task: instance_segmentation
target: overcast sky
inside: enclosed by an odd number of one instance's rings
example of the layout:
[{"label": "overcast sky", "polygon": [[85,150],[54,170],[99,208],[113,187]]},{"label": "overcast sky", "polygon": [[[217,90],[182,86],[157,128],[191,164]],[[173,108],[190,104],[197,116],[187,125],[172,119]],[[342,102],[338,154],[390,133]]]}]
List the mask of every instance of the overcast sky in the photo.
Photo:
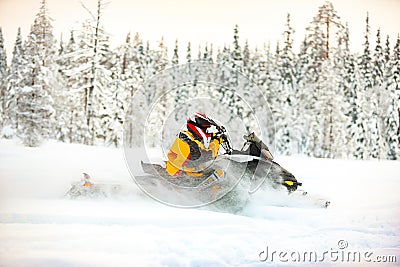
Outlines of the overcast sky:
[{"label": "overcast sky", "polygon": [[[239,25],[241,43],[247,38],[251,46],[262,46],[264,42],[270,41],[273,46],[281,36],[287,13],[292,13],[292,24],[296,31],[295,40],[296,49],[304,35],[304,30],[315,14],[319,6],[323,4],[324,0],[111,0],[104,11],[103,22],[104,27],[111,35],[112,46],[123,42],[127,33],[139,32],[143,39],[148,40],[154,43],[164,35],[171,52],[175,38],[179,40],[181,50],[186,50],[186,44],[188,40],[192,41],[194,47],[211,41],[216,46],[222,46],[226,43],[232,43],[233,28],[235,24]],[[381,27],[382,33],[390,35],[392,45],[400,30],[400,0],[331,0],[343,22],[349,22],[352,48],[357,50],[363,41],[366,12],[370,12],[370,21],[374,36],[378,27]],[[24,38],[27,34],[40,5],[40,0],[0,0],[0,27],[2,27],[8,54],[12,52],[18,26],[21,27]],[[90,15],[83,9],[79,0],[47,0],[50,15],[53,19],[54,32],[58,40],[60,32],[64,32],[64,40],[69,39],[69,30],[78,29],[82,21]],[[84,4],[95,12],[96,0],[82,0]]]}]

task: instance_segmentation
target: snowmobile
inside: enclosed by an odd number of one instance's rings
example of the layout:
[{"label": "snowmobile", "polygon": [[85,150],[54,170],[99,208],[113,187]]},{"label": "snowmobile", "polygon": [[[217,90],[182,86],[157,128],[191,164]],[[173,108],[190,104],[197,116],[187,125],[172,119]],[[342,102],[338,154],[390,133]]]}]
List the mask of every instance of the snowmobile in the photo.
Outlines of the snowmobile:
[{"label": "snowmobile", "polygon": [[71,183],[71,187],[65,195],[67,197],[71,199],[82,198],[104,198],[121,194],[124,188],[122,185],[115,183],[94,183],[91,178],[87,173],[83,173],[83,179]]},{"label": "snowmobile", "polygon": [[237,212],[243,209],[247,204],[252,193],[260,190],[267,194],[269,190],[280,190],[292,196],[293,200],[299,199],[307,200],[311,206],[328,207],[330,202],[321,198],[313,198],[305,191],[298,189],[303,184],[297,180],[294,175],[274,161],[271,153],[268,148],[255,134],[244,135],[245,142],[241,150],[234,150],[226,134],[222,135],[223,141],[222,145],[226,153],[219,156],[209,164],[200,177],[194,177],[183,173],[176,177],[170,176],[165,169],[165,164],[146,163],[140,162],[145,175],[135,176],[136,183],[150,196],[163,203],[175,206],[186,207],[198,207],[207,205],[213,209]]},{"label": "snowmobile", "polygon": [[82,182],[73,182],[72,184],[71,182],[71,187],[65,195],[67,197],[71,199],[82,198],[91,198],[89,199],[98,198],[106,198],[112,196],[120,195],[123,190],[123,186],[119,184],[94,184],[90,186],[86,186],[81,183]]}]

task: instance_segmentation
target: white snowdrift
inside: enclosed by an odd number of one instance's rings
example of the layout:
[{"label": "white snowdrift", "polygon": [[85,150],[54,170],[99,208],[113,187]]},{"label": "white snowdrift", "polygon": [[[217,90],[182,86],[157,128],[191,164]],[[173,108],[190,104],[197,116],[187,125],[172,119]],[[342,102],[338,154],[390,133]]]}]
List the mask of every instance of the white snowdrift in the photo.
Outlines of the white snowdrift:
[{"label": "white snowdrift", "polygon": [[[139,191],[130,177],[125,164],[122,149],[91,147],[50,142],[39,148],[24,148],[15,141],[0,140],[0,266],[215,266],[264,266],[271,261],[271,256],[265,263],[259,260],[268,245],[269,250],[293,252],[317,251],[321,256],[324,251],[338,250],[338,240],[345,240],[348,244],[346,251],[371,251],[374,255],[396,255],[398,265],[400,261],[400,198],[398,193],[400,178],[400,162],[374,161],[332,160],[299,157],[276,158],[278,162],[296,175],[307,191],[328,197],[332,203],[328,209],[303,208],[294,206],[282,207],[278,204],[286,199],[282,194],[257,192],[251,205],[241,213],[237,215],[200,210],[173,208],[157,203]],[[130,188],[129,195],[106,199],[81,199],[71,200],[63,197],[72,182],[80,179],[83,171],[93,176],[95,182],[106,182],[122,184]],[[275,256],[273,264],[300,265],[290,260],[284,264]],[[339,264],[325,259],[324,265]]]}]

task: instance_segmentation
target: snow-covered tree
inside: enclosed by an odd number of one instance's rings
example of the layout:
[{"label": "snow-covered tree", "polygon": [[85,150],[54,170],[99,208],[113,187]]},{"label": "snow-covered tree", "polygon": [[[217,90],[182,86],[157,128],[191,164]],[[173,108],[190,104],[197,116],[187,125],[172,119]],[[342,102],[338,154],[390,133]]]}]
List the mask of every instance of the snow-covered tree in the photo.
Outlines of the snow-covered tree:
[{"label": "snow-covered tree", "polygon": [[191,44],[192,43],[188,42],[187,47],[186,58],[186,62],[189,63],[192,61],[191,52]]},{"label": "snow-covered tree", "polygon": [[249,47],[248,40],[246,40],[243,50],[242,55],[243,53],[243,73],[250,78],[252,78],[251,67],[251,58],[250,51]]},{"label": "snow-covered tree", "polygon": [[326,116],[324,116],[326,127],[323,128],[324,133],[323,148],[325,157],[338,158],[345,156],[347,141],[346,128],[346,113],[348,110],[348,106],[345,100],[345,92],[346,90],[340,76],[341,76],[342,71],[346,71],[343,65],[333,59],[326,61],[333,65],[324,69],[328,72],[324,76],[325,78],[323,84],[323,90],[322,96],[327,98],[323,102],[325,106],[321,109],[325,111]]},{"label": "snow-covered tree", "polygon": [[393,51],[393,53],[388,64],[388,68],[389,72],[387,79],[387,86],[389,94],[389,99],[391,99],[387,110],[385,114],[385,122],[386,130],[384,135],[386,143],[387,158],[392,160],[400,158],[400,153],[399,149],[400,141],[400,35],[398,35]]},{"label": "snow-covered tree", "polygon": [[122,46],[118,48],[116,53],[112,59],[113,63],[111,79],[108,92],[106,112],[104,112],[103,123],[105,129],[105,140],[106,144],[112,144],[115,146],[119,146],[122,144],[123,126],[128,108],[131,103],[133,97],[139,87],[141,80],[139,72],[140,72],[140,60],[139,49],[138,49],[142,42],[138,34],[136,34],[132,44],[130,34],[128,34],[125,42]]},{"label": "snow-covered tree", "polygon": [[154,52],[154,74],[158,73],[160,71],[164,70],[167,66],[169,61],[168,60],[168,49],[166,45],[165,44],[164,37],[162,37],[159,43],[157,48]]},{"label": "snow-covered tree", "polygon": [[[168,50],[166,44],[165,46],[164,38],[162,37],[157,48],[153,53],[153,61],[154,65],[153,74],[156,74],[164,70],[167,66],[169,62],[168,57]],[[167,106],[169,105],[169,101],[173,101],[173,99],[168,98],[169,95],[167,90],[172,88],[169,88],[169,84],[165,84],[164,82],[158,86],[160,87],[156,90],[161,90],[160,109],[160,118],[164,119],[168,115],[166,112]]]},{"label": "snow-covered tree", "polygon": [[377,135],[371,136],[375,133],[373,128],[376,127],[375,120],[376,115],[373,113],[375,109],[375,105],[371,104],[376,100],[371,96],[373,86],[372,63],[369,39],[370,28],[369,23],[369,16],[367,13],[366,22],[365,41],[363,45],[364,48],[363,53],[359,58],[359,79],[360,87],[358,91],[359,96],[358,99],[358,119],[356,123],[357,131],[357,136],[355,136],[357,141],[355,151],[355,157],[361,159],[369,158],[371,150],[374,146],[374,142],[378,137]]},{"label": "snow-covered tree", "polygon": [[[121,71],[121,78],[124,84],[125,91],[129,92],[128,96],[131,98],[139,86],[140,80],[139,70],[140,64],[138,64],[138,52],[137,48],[138,44],[134,42],[132,47],[130,40],[130,35],[128,35],[126,39],[125,45],[123,46],[122,57],[120,55],[121,68],[120,73]],[[136,35],[135,38],[136,41]]]},{"label": "snow-covered tree", "polygon": [[51,117],[54,113],[54,109],[52,107],[53,102],[51,97],[41,85],[32,84],[31,86],[26,86],[19,91],[18,100],[18,107],[17,111],[18,117],[18,127],[17,134],[26,146],[30,146],[32,147],[40,145],[42,141],[49,138],[51,127]]},{"label": "snow-covered tree", "polygon": [[71,31],[69,41],[65,46],[62,53],[59,57],[57,61],[62,78],[61,82],[63,86],[56,92],[55,99],[55,105],[57,120],[57,125],[55,133],[58,140],[66,141],[74,143],[84,143],[85,140],[89,139],[88,130],[86,122],[86,118],[84,100],[84,95],[80,86],[82,86],[80,73],[77,73],[82,63],[81,58],[81,51],[77,42],[73,31]]},{"label": "snow-covered tree", "polygon": [[371,55],[369,38],[370,32],[369,18],[369,14],[367,14],[366,21],[365,40],[364,44],[363,45],[364,49],[362,54],[359,59],[360,72],[363,78],[364,90],[367,89],[372,88],[372,87],[374,83],[372,69],[373,71],[372,63],[372,59]]},{"label": "snow-covered tree", "polygon": [[55,61],[56,50],[55,45],[55,41],[52,31],[51,19],[48,15],[46,0],[42,0],[39,12],[36,16],[27,39],[25,55],[27,63],[23,71],[26,76],[26,83],[17,96],[18,135],[22,138],[24,143],[29,146],[35,146],[40,144],[40,139],[48,138],[53,128],[54,123],[52,115],[54,114],[52,94],[56,85],[57,87],[56,79],[57,71]]},{"label": "snow-covered tree", "polygon": [[[283,47],[281,51],[280,50],[279,64],[278,66],[281,78],[280,83],[287,85],[288,92],[292,98],[294,97],[295,90],[296,72],[294,65],[295,56],[292,50],[293,46],[293,38],[294,30],[291,25],[290,14],[288,14],[285,26],[285,30],[283,34]],[[290,104],[293,99],[287,97],[286,101]]]},{"label": "snow-covered tree", "polygon": [[390,46],[390,40],[389,35],[387,35],[386,42],[385,41],[384,55],[384,59],[386,64],[388,64],[390,60],[390,55],[391,51]]},{"label": "snow-covered tree", "polygon": [[399,137],[399,123],[400,119],[399,108],[399,104],[396,104],[396,99],[392,99],[387,112],[385,120],[386,128],[385,137],[387,153],[386,158],[392,160],[398,160],[400,151],[399,150],[400,146]]},{"label": "snow-covered tree", "polygon": [[[95,19],[88,26],[92,32],[87,32],[90,42],[88,47],[92,53],[89,58],[90,66],[89,84],[87,92],[87,96],[86,115],[87,123],[92,135],[92,141],[93,143],[95,138],[104,139],[102,126],[100,121],[104,114],[102,113],[106,107],[105,104],[106,99],[102,99],[102,96],[106,95],[107,88],[108,82],[109,84],[110,73],[109,69],[104,65],[107,64],[107,59],[109,55],[109,45],[108,43],[109,39],[102,28],[100,23],[102,16],[103,2],[99,0],[97,2],[97,10]],[[96,118],[91,125],[92,116]]]},{"label": "snow-covered tree", "polygon": [[111,81],[108,86],[105,97],[107,98],[102,110],[100,113],[100,117],[101,129],[103,130],[104,140],[106,145],[112,145],[118,147],[122,145],[123,135],[123,123],[125,119],[125,113],[128,106],[128,100],[131,92],[125,86],[125,82],[122,78],[120,69],[118,68],[118,64],[114,64],[116,65],[111,69],[112,73],[111,77]]},{"label": "snow-covered tree", "polygon": [[243,60],[242,62],[243,58],[241,47],[239,41],[239,34],[238,25],[236,25],[234,29],[234,34],[233,39],[234,37],[232,53],[231,58],[232,62],[230,67],[231,67],[240,71],[242,70]]},{"label": "snow-covered tree", "polygon": [[331,58],[333,58],[333,75],[335,76],[334,83],[334,94],[332,100],[334,104],[333,115],[331,119],[330,138],[333,142],[331,145],[332,151],[331,156],[336,157],[343,157],[358,153],[364,154],[363,144],[367,139],[366,132],[365,115],[362,107],[365,102],[364,93],[359,90],[358,70],[356,60],[354,56],[349,49],[349,29],[347,23],[345,27],[340,26],[335,34],[337,43],[337,46],[331,48]]},{"label": "snow-covered tree", "polygon": [[63,34],[61,32],[60,36],[59,47],[57,53],[58,56],[62,55],[64,52],[64,44],[65,46],[63,38]]},{"label": "snow-covered tree", "polygon": [[312,150],[310,144],[311,137],[309,133],[311,128],[311,124],[314,120],[313,108],[315,101],[313,91],[313,86],[312,86],[315,81],[314,74],[312,70],[314,66],[312,64],[312,57],[308,51],[308,46],[307,37],[305,37],[301,43],[300,47],[300,51],[296,57],[295,65],[297,76],[296,74],[297,102],[298,102],[297,109],[298,116],[297,120],[302,123],[299,129],[301,135],[300,139],[301,139],[300,143],[299,152],[303,154],[310,155],[312,154]]},{"label": "snow-covered tree", "polygon": [[380,99],[382,92],[384,60],[380,40],[380,32],[378,29],[377,40],[377,44],[375,49],[375,53],[371,55],[369,40],[370,27],[369,24],[369,17],[367,14],[366,23],[366,28],[364,48],[364,52],[360,59],[361,83],[361,91],[365,96],[362,108],[365,113],[367,119],[366,123],[367,137],[368,137],[366,146],[367,150],[367,157],[380,158],[383,145],[381,129],[382,125],[380,111],[381,107]]},{"label": "snow-covered tree", "polygon": [[301,147],[306,147],[306,151],[312,155],[320,157],[327,156],[332,157],[334,120],[333,119],[333,112],[335,112],[334,101],[334,95],[337,89],[336,85],[334,65],[332,58],[335,52],[335,46],[339,45],[334,42],[335,38],[344,28],[331,2],[325,2],[319,9],[317,14],[313,19],[306,31],[306,36],[302,44],[296,69],[298,73],[296,79],[299,92],[298,96],[300,109],[299,113],[306,125],[303,129],[309,129],[309,138],[302,137]]},{"label": "snow-covered tree", "polygon": [[111,59],[113,55],[110,50],[109,41],[109,35],[105,32],[101,22],[103,14],[104,4],[102,0],[97,1],[96,13],[92,14],[88,8],[91,19],[85,21],[82,26],[79,36],[79,41],[77,51],[70,53],[70,57],[75,57],[74,63],[75,67],[69,71],[70,76],[77,75],[78,80],[76,83],[76,87],[80,95],[83,95],[83,101],[81,104],[84,106],[86,125],[89,134],[85,134],[85,144],[104,143],[105,139],[101,123],[101,118],[108,101],[106,97],[109,84],[111,83],[111,70],[113,62]]},{"label": "snow-covered tree", "polygon": [[3,36],[2,29],[0,26],[0,131],[1,131],[6,116],[5,111],[6,113],[6,87],[7,67],[7,57],[6,52],[4,46],[4,41]]},{"label": "snow-covered tree", "polygon": [[270,46],[269,44],[262,49],[255,48],[254,52],[251,56],[251,68],[250,72],[252,73],[251,79],[255,82],[262,92],[265,95],[270,86],[270,75],[272,67],[272,55],[270,51]]},{"label": "snow-covered tree", "polygon": [[174,51],[173,56],[171,62],[172,65],[174,66],[179,64],[179,60],[178,47],[178,40],[176,40],[175,43]]},{"label": "snow-covered tree", "polygon": [[213,48],[211,43],[210,47],[207,43],[205,46],[205,47],[202,60],[203,61],[211,63],[213,63]]},{"label": "snow-covered tree", "polygon": [[[173,97],[169,97],[166,93],[169,88],[169,84],[165,84],[165,81],[156,81],[152,79],[153,76],[166,68],[168,63],[168,51],[163,38],[159,42],[155,49],[151,49],[148,41],[144,50],[140,44],[138,54],[140,66],[140,79],[145,82],[137,91],[137,95],[141,102],[133,103],[132,102],[133,108],[137,114],[133,117],[134,121],[129,121],[135,128],[140,127],[144,128],[144,123],[146,120],[146,114],[141,114],[140,111],[143,105],[149,107],[157,102],[157,109],[154,111],[158,114],[157,121],[148,122],[150,126],[158,125],[159,121],[165,119],[167,114],[166,115],[167,106],[174,101]],[[149,136],[148,140],[154,144],[157,142],[154,138],[162,128],[159,127],[155,127],[151,137]],[[132,136],[136,130],[132,128]]]},{"label": "snow-covered tree", "polygon": [[8,75],[6,79],[6,90],[4,98],[5,106],[5,120],[4,124],[9,128],[9,133],[7,137],[12,137],[13,133],[18,127],[17,104],[18,97],[20,89],[26,86],[28,82],[28,74],[26,73],[26,69],[27,61],[25,55],[25,47],[23,43],[20,27],[18,29],[17,35],[13,51],[11,64]]},{"label": "snow-covered tree", "polygon": [[387,67],[383,48],[381,42],[380,29],[378,29],[376,37],[376,43],[375,50],[372,56],[372,63],[373,71],[372,69],[373,87],[371,93],[371,103],[374,107],[374,118],[371,118],[376,126],[374,127],[373,131],[376,132],[376,140],[371,140],[372,144],[372,149],[371,156],[375,158],[381,158],[385,153],[385,147],[383,135],[384,130],[383,111],[387,109],[388,105],[387,100],[389,96],[385,80],[386,69]]},{"label": "snow-covered tree", "polygon": [[41,4],[40,9],[36,16],[33,24],[27,41],[26,48],[28,57],[37,56],[41,66],[51,69],[53,66],[57,50],[55,45],[56,43],[53,33],[53,28],[51,23],[52,19],[49,17],[49,13],[47,7],[47,0],[41,0]]},{"label": "snow-covered tree", "polygon": [[276,76],[273,96],[275,100],[272,106],[277,129],[276,143],[278,152],[285,155],[297,152],[301,138],[298,130],[297,111],[298,104],[297,99],[296,71],[294,61],[295,63],[295,56],[292,51],[294,30],[291,25],[290,16],[288,13],[286,20],[285,29],[283,33],[283,46],[281,50],[277,45],[276,64]]},{"label": "snow-covered tree", "polygon": [[332,47],[334,47],[332,40],[337,32],[343,28],[340,18],[338,15],[331,2],[327,1],[320,7],[319,7],[317,15],[316,15],[308,28],[307,27],[309,46],[313,47],[315,59],[321,60],[329,58],[331,54]]},{"label": "snow-covered tree", "polygon": [[373,85],[375,88],[379,88],[383,84],[384,80],[384,76],[385,58],[383,51],[383,48],[381,44],[381,40],[380,29],[378,29],[376,37],[376,43],[375,50],[372,57],[372,61],[373,69],[372,73]]},{"label": "snow-covered tree", "polygon": [[234,29],[233,44],[234,49],[230,50],[227,46],[224,46],[223,50],[217,57],[217,61],[216,63],[221,65],[221,68],[218,74],[220,81],[224,82],[223,86],[216,88],[216,95],[212,97],[218,98],[222,106],[227,110],[228,117],[227,122],[233,122],[238,118],[241,120],[245,119],[243,112],[244,108],[243,103],[240,98],[244,96],[238,96],[235,92],[239,82],[239,73],[243,71],[243,61],[242,50],[240,46],[239,41],[238,26],[236,25]]},{"label": "snow-covered tree", "polygon": [[199,45],[198,50],[197,61],[201,61],[202,59],[202,52],[201,45]]},{"label": "snow-covered tree", "polygon": [[334,133],[335,141],[333,148],[335,157],[344,157],[352,154],[355,142],[356,123],[358,115],[358,110],[357,103],[358,93],[357,66],[355,56],[350,52],[349,45],[349,29],[347,24],[343,31],[339,31],[337,37],[338,41],[338,45],[333,56],[334,62],[334,67],[336,79],[335,80],[338,88],[337,97],[342,99],[343,101],[336,104],[335,111],[341,112],[343,113],[337,113],[334,117],[335,126],[333,130],[338,130],[342,132]]}]

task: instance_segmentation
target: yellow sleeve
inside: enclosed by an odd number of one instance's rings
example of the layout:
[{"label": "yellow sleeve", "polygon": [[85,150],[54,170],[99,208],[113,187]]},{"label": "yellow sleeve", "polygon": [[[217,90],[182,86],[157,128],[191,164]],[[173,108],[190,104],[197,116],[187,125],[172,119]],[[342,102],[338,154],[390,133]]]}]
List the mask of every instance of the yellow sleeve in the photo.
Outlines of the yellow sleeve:
[{"label": "yellow sleeve", "polygon": [[174,176],[176,175],[182,170],[184,165],[188,159],[190,154],[190,148],[188,144],[178,137],[174,142],[169,151],[167,157],[168,157],[168,161],[166,167],[167,172],[171,175]]},{"label": "yellow sleeve", "polygon": [[213,159],[214,157],[215,159],[218,155],[219,150],[220,146],[220,140],[215,139],[210,143],[209,148],[209,150],[213,151],[212,152]]}]

